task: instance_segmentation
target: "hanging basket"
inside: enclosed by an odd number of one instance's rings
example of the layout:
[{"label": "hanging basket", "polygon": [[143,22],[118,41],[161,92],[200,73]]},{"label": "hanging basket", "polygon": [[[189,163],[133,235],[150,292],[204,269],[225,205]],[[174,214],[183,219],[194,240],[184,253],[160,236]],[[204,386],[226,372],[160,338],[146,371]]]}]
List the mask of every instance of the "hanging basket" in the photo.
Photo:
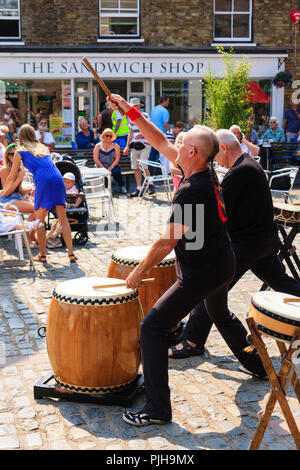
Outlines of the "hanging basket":
[{"label": "hanging basket", "polygon": [[272,81],[272,84],[276,86],[278,88],[286,87],[290,87],[292,84],[292,75],[290,71],[284,71],[282,72],[278,72]]}]

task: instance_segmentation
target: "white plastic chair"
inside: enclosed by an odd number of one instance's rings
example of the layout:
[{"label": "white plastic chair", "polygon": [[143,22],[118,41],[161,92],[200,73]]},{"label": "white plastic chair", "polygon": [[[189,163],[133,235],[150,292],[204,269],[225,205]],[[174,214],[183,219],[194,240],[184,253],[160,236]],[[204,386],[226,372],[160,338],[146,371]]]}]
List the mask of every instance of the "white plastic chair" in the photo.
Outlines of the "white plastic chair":
[{"label": "white plastic chair", "polygon": [[24,240],[28,255],[30,263],[30,268],[35,272],[35,268],[31,250],[29,242],[27,235],[27,230],[25,226],[24,221],[23,215],[19,212],[0,208],[1,213],[10,215],[14,216],[18,216],[19,220],[19,224],[22,224],[23,229],[13,230],[6,232],[0,233],[0,237],[5,236],[14,237],[15,246],[18,251],[20,261],[24,261],[24,256],[23,245],[22,241]]},{"label": "white plastic chair", "polygon": [[[84,189],[85,197],[87,201],[91,200],[100,201],[102,210],[102,217],[107,216],[110,224],[115,221],[115,216],[113,202],[110,189],[105,187],[105,176],[98,176],[91,178],[85,178],[83,189]],[[107,203],[108,211],[105,207],[105,203]]]},{"label": "white plastic chair", "polygon": [[[167,173],[166,167],[160,164],[160,163],[143,160],[137,160],[144,179],[141,190],[140,190],[138,198],[143,198],[150,184],[156,185],[154,183],[162,182],[166,191],[168,200],[170,202],[172,202],[172,193],[170,184],[173,180],[173,177]],[[158,174],[150,176],[146,174],[146,170],[149,166],[157,170],[158,170]]]},{"label": "white plastic chair", "polygon": [[[291,192],[293,188],[297,175],[298,171],[298,167],[287,167],[289,168],[284,168],[272,171],[270,174],[269,185],[272,195],[273,196],[279,195],[283,196],[286,203],[290,202],[291,204],[293,203],[291,195]],[[287,176],[289,180],[289,187],[286,189],[272,189],[272,184],[276,179],[284,177]]]}]

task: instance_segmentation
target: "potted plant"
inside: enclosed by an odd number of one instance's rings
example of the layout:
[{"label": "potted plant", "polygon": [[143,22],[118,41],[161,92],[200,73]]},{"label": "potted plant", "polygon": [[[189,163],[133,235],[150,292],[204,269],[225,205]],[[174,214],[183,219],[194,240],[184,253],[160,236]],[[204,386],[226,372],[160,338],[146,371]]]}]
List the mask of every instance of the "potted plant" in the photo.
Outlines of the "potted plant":
[{"label": "potted plant", "polygon": [[272,81],[272,84],[279,88],[291,86],[292,82],[292,75],[290,71],[288,70],[286,71],[278,72]]}]

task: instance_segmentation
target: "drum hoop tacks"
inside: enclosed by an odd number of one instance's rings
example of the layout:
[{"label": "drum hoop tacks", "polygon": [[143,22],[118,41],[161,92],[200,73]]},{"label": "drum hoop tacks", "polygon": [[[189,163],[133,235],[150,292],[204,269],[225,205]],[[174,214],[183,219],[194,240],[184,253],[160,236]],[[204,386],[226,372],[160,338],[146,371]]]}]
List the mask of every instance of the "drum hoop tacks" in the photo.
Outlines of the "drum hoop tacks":
[{"label": "drum hoop tacks", "polygon": [[[111,258],[114,263],[127,266],[137,266],[140,262],[141,261],[135,260],[128,260],[117,257],[114,255],[112,255]],[[173,266],[175,263],[175,259],[171,260],[164,260],[160,262],[156,265],[154,267],[156,268],[169,266]]]},{"label": "drum hoop tacks", "polygon": [[263,307],[259,305],[252,299],[252,304],[255,309],[267,316],[274,319],[279,321],[293,326],[300,327],[300,321],[281,316],[281,315],[271,312]]},{"label": "drum hoop tacks", "polygon": [[138,296],[138,290],[136,290],[130,294],[121,296],[102,298],[101,299],[95,298],[94,299],[81,297],[81,298],[72,297],[57,293],[54,288],[53,295],[52,293],[53,298],[61,302],[69,304],[100,306],[103,305],[108,305],[112,304],[116,305],[135,300]]},{"label": "drum hoop tacks", "polygon": [[136,377],[133,379],[129,381],[119,385],[99,387],[78,386],[69,384],[64,382],[60,380],[54,375],[54,378],[57,384],[64,389],[71,391],[75,393],[98,394],[105,394],[114,393],[120,391],[126,390],[130,385],[134,383],[136,379]]}]

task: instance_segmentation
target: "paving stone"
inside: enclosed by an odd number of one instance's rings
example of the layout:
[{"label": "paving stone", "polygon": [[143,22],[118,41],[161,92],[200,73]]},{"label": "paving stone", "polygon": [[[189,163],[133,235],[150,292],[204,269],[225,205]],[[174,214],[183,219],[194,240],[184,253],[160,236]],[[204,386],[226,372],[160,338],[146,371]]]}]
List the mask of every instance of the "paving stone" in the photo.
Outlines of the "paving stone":
[{"label": "paving stone", "polygon": [[[97,232],[99,221],[95,204],[90,206],[89,240],[85,246],[75,248],[80,260],[77,266],[70,266],[64,249],[58,250],[49,250],[49,267],[38,266],[36,275],[28,267],[6,270],[5,275],[0,271],[0,328],[2,359],[0,366],[0,450],[28,449],[39,450],[107,450],[111,451],[158,450],[224,450],[235,449],[246,450],[258,424],[257,412],[264,409],[270,388],[268,383],[252,379],[238,371],[238,363],[214,326],[206,344],[207,351],[204,356],[169,362],[169,383],[172,394],[173,422],[165,426],[154,425],[138,428],[126,425],[122,420],[123,406],[106,406],[45,398],[33,400],[33,384],[52,370],[47,352],[46,339],[38,336],[37,331],[40,325],[46,325],[53,288],[59,282],[84,276],[106,277],[111,256],[118,248],[152,243],[155,238],[148,227],[149,209],[160,214],[152,217],[153,225],[159,230],[168,216],[169,207],[146,201],[142,203],[128,199],[120,202],[116,201],[116,218],[122,213],[123,222],[128,209],[131,219],[124,238],[104,238],[103,233]],[[250,305],[251,295],[260,289],[261,284],[251,272],[247,272],[229,294],[229,307],[244,324]],[[278,406],[264,436],[261,448],[267,450],[295,450],[295,445],[282,417],[281,410]],[[271,338],[265,338],[272,360],[277,368],[280,360],[276,344]],[[295,418],[300,419],[299,405],[294,393],[290,389],[288,395]],[[133,404],[135,410],[141,409],[145,402],[145,395],[141,394]],[[296,237],[296,248],[300,250],[300,240]]]},{"label": "paving stone", "polygon": [[30,447],[28,448],[38,447],[42,446],[43,443],[41,435],[39,432],[37,432],[35,433],[28,434],[26,435],[27,445]]},{"label": "paving stone", "polygon": [[0,437],[0,450],[5,450],[16,449],[20,448],[20,444],[18,439],[14,436],[7,436],[5,437]]}]

